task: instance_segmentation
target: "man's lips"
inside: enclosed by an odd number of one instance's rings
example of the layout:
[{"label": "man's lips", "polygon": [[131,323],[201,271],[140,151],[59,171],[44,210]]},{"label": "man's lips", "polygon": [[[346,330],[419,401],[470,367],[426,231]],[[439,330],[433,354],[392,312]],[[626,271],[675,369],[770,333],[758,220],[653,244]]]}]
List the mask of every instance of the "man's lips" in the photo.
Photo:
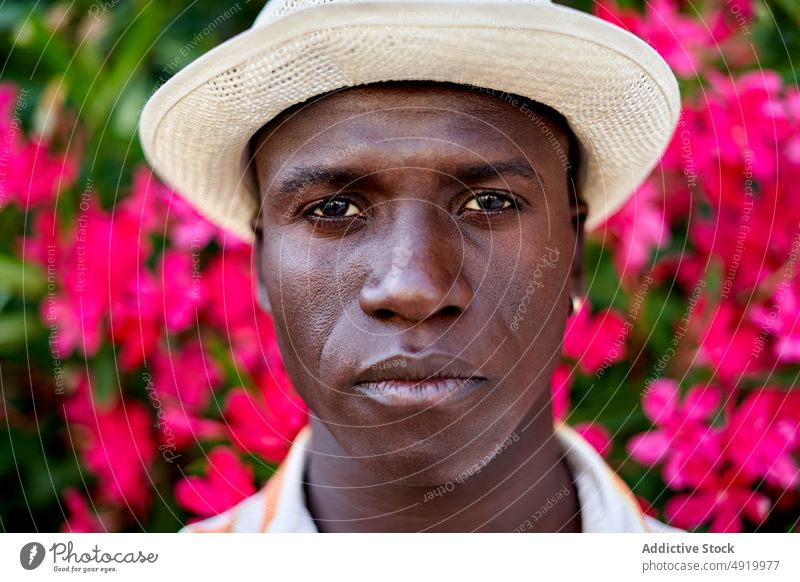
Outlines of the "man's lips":
[{"label": "man's lips", "polygon": [[486,380],[482,378],[432,378],[427,380],[384,380],[377,382],[360,383],[355,385],[356,391],[370,398],[383,405],[395,407],[427,407],[451,404],[464,400],[478,388]]},{"label": "man's lips", "polygon": [[426,407],[446,405],[462,401],[477,390],[486,380],[479,370],[462,359],[444,354],[431,354],[421,357],[415,357],[404,355],[395,355],[364,366],[359,372],[353,385],[355,391],[383,405],[395,407]]}]

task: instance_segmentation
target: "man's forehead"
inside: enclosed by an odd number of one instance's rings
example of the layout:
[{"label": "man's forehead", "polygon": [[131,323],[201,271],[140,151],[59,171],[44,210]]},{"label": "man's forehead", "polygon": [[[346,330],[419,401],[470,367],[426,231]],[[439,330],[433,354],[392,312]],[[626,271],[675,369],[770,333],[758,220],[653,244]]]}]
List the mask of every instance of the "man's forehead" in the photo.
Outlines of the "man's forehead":
[{"label": "man's forehead", "polygon": [[[562,116],[550,108],[522,97],[490,89],[483,89],[462,85],[424,81],[394,81],[341,89],[317,97],[287,109],[263,127],[254,140],[254,146],[259,146],[276,135],[283,140],[299,133],[309,134],[314,136],[335,131],[338,125],[345,125],[349,131],[369,131],[372,135],[364,135],[365,139],[381,139],[383,133],[390,135],[401,133],[406,124],[422,119],[427,123],[446,123],[454,127],[462,125],[474,132],[476,124],[496,124],[504,121],[539,128],[545,126],[551,130],[555,138],[567,143],[570,130]],[[389,125],[381,127],[382,121]]]},{"label": "man's forehead", "polygon": [[368,110],[380,110],[390,107],[424,107],[440,103],[450,105],[454,110],[471,109],[484,109],[490,111],[505,111],[514,100],[520,104],[525,100],[529,107],[539,108],[544,106],[524,98],[495,90],[451,83],[442,83],[431,81],[394,81],[368,84],[354,87],[349,87],[327,93],[312,99],[308,102],[316,107],[329,107],[344,111],[358,112]]}]

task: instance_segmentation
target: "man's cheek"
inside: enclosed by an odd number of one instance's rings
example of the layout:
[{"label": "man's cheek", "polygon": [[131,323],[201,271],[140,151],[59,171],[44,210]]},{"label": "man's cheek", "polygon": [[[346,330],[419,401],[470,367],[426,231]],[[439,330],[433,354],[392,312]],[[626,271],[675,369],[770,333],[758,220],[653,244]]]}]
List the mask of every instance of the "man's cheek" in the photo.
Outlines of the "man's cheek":
[{"label": "man's cheek", "polygon": [[337,266],[337,257],[318,250],[314,253],[291,253],[285,252],[277,257],[281,262],[272,271],[280,274],[280,280],[274,280],[270,290],[270,299],[273,305],[276,328],[280,325],[286,342],[294,352],[293,357],[302,358],[304,365],[315,370],[337,326],[341,327],[352,319],[357,319],[359,282],[363,279],[362,274],[342,263],[341,256]]},{"label": "man's cheek", "polygon": [[562,311],[566,312],[566,303],[562,309],[561,295],[567,284],[567,276],[557,263],[535,263],[534,268],[519,272],[507,286],[505,299],[498,303],[504,321],[509,330],[523,339],[533,340],[538,334],[538,341],[542,340],[542,331],[546,332],[551,326],[562,325]]}]

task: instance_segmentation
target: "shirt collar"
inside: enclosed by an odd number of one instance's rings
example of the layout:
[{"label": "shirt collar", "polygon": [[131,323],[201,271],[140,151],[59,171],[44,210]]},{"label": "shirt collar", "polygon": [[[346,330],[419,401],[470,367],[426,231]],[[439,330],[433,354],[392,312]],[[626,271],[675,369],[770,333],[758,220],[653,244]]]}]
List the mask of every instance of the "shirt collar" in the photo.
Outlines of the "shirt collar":
[{"label": "shirt collar", "polygon": [[[566,460],[572,472],[581,510],[582,531],[587,533],[608,532],[626,532],[643,533],[651,531],[651,521],[643,515],[632,492],[588,442],[566,424],[559,423],[554,426],[554,432],[565,453]],[[316,526],[308,510],[303,486],[308,444],[311,434],[310,427],[306,427],[297,436],[286,460],[279,470],[281,478],[273,483],[273,487],[279,485],[277,493],[274,488],[271,496],[275,501],[275,506],[266,508],[272,515],[265,527],[266,532],[318,532]]]}]

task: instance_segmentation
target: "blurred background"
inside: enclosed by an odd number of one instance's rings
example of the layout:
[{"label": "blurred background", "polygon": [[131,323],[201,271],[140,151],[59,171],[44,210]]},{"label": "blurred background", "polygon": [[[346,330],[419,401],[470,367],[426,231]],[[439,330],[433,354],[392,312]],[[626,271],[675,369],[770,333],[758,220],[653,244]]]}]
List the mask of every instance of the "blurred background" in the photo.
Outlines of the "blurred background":
[{"label": "blurred background", "polygon": [[[148,171],[136,135],[139,111],[156,88],[200,54],[250,26],[262,2],[78,0],[3,3],[0,9],[0,269],[0,531],[175,531],[188,521],[224,511],[267,482],[306,419],[282,367],[269,318],[255,305],[250,248],[210,225]],[[795,390],[800,370],[800,279],[800,96],[793,57],[800,60],[800,3],[796,0],[578,0],[568,3],[622,26],[649,42],[669,63],[681,82],[684,114],[662,163],[624,209],[589,238],[586,258],[588,302],[569,320],[563,359],[552,381],[555,417],[577,428],[632,488],[646,512],[679,527],[702,531],[800,531],[800,394]]]}]

